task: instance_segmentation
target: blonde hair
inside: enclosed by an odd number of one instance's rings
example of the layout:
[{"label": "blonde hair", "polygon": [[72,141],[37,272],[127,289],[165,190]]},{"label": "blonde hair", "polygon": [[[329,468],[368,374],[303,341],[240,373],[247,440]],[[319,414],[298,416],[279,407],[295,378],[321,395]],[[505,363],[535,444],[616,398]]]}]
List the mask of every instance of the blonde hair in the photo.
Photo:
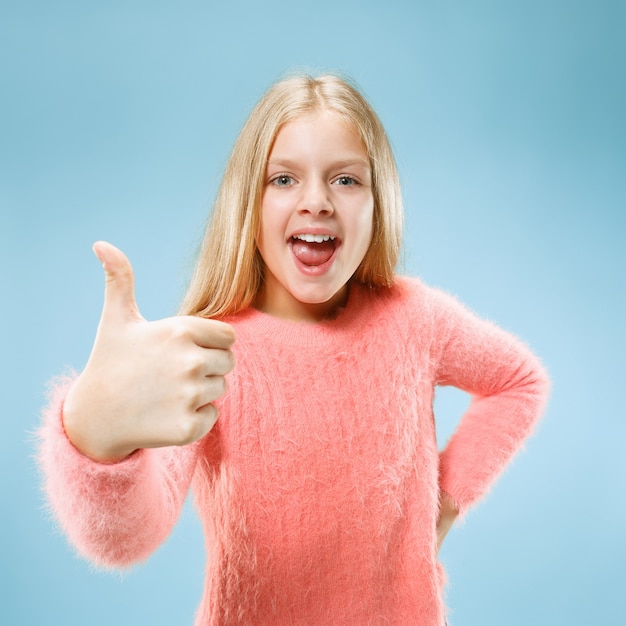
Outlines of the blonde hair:
[{"label": "blonde hair", "polygon": [[236,141],[225,171],[204,236],[192,278],[180,310],[181,314],[221,317],[242,310],[252,303],[262,284],[264,266],[256,244],[260,223],[260,209],[269,154],[280,128],[286,123],[308,113],[319,110],[335,111],[355,127],[361,137],[370,160],[374,201],[373,234],[369,249],[351,280],[375,287],[391,286],[401,246],[403,211],[398,174],[392,151],[384,129],[377,115],[357,89],[348,81],[333,75],[315,77],[305,76],[290,77],[274,84],[255,106]]}]

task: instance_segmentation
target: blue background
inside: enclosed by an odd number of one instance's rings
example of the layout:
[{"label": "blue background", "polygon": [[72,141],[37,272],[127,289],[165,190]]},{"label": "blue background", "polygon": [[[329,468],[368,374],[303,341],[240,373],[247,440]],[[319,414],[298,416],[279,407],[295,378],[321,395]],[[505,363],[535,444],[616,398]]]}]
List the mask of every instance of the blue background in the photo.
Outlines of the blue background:
[{"label": "blue background", "polygon": [[[204,563],[202,530],[189,504],[169,541],[145,564],[122,576],[97,572],[76,557],[43,511],[32,441],[47,381],[70,365],[80,370],[88,356],[102,301],[102,270],[89,249],[95,239],[109,239],[127,252],[136,270],[138,303],[149,319],[172,315],[183,291],[203,225],[232,142],[256,99],[271,82],[294,68],[345,71],[359,82],[387,127],[399,161],[407,210],[404,270],[455,293],[473,309],[524,338],[544,360],[553,378],[553,394],[545,420],[487,499],[449,536],[442,554],[450,577],[449,600],[452,626],[626,624],[623,593],[626,541],[624,385],[625,376],[626,94],[626,2],[617,0],[435,1],[291,2],[112,1],[108,2],[0,2],[0,209],[2,461],[1,581],[3,623],[32,625],[190,624],[201,593]],[[441,438],[449,435],[467,400],[458,392],[444,392],[436,402]]]}]

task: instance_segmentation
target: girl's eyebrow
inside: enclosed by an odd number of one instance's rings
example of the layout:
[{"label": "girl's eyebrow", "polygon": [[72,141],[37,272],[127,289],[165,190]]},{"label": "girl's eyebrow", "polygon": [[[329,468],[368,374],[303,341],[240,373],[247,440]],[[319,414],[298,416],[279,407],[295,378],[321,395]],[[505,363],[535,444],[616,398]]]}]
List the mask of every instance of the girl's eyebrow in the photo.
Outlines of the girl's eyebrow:
[{"label": "girl's eyebrow", "polygon": [[[331,169],[342,169],[342,168],[355,166],[364,168],[370,171],[370,164],[368,160],[360,157],[356,157],[354,158],[349,158],[336,160],[331,163]],[[298,162],[288,158],[281,158],[280,156],[269,159],[267,165],[270,166],[278,166],[290,169],[296,169],[300,166]]]}]

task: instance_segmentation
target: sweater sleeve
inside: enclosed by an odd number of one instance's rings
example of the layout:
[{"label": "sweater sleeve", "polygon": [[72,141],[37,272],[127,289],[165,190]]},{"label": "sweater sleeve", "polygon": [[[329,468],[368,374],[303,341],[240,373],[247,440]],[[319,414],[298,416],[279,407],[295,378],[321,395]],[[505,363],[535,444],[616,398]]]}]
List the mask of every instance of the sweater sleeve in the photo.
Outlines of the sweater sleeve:
[{"label": "sweater sleeve", "polygon": [[199,445],[141,450],[117,463],[98,463],[84,456],[74,447],[65,434],[61,419],[63,402],[73,381],[65,379],[52,389],[48,406],[44,410],[39,436],[38,462],[43,475],[44,490],[50,510],[78,552],[98,566],[123,568],[144,559],[166,539],[180,514],[193,474]]},{"label": "sweater sleeve", "polygon": [[435,382],[439,385],[452,385],[472,395],[470,405],[440,456],[440,489],[453,497],[462,516],[468,508],[487,492],[531,432],[542,413],[548,397],[549,383],[548,377],[540,362],[522,342],[489,322],[480,319],[466,309],[452,297],[439,293],[438,314],[435,315],[439,349]]}]

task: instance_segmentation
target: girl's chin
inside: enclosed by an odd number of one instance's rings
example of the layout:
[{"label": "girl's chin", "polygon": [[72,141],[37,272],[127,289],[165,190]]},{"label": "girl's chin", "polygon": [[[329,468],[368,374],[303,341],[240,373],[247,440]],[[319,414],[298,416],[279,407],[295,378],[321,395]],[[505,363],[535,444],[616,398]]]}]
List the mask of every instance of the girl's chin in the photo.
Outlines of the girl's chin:
[{"label": "girl's chin", "polygon": [[347,292],[347,284],[334,288],[319,289],[314,291],[299,292],[297,289],[290,293],[296,301],[303,306],[319,307],[328,306],[335,306],[339,304],[343,304],[346,298]]},{"label": "girl's chin", "polygon": [[347,289],[347,285],[342,282],[336,280],[318,281],[310,281],[315,284],[306,284],[307,280],[303,281],[293,280],[291,287],[287,289],[293,298],[304,304],[322,304],[331,300]]},{"label": "girl's chin", "polygon": [[[278,276],[273,273],[266,266],[265,283],[256,300],[256,307],[281,317],[297,318],[301,317],[309,319],[317,318],[321,319],[333,314],[334,309],[343,305],[347,298],[347,281],[349,277],[344,281],[335,271],[327,272],[320,276],[306,275],[292,267],[289,271]],[[340,269],[335,265],[334,270]]]}]

